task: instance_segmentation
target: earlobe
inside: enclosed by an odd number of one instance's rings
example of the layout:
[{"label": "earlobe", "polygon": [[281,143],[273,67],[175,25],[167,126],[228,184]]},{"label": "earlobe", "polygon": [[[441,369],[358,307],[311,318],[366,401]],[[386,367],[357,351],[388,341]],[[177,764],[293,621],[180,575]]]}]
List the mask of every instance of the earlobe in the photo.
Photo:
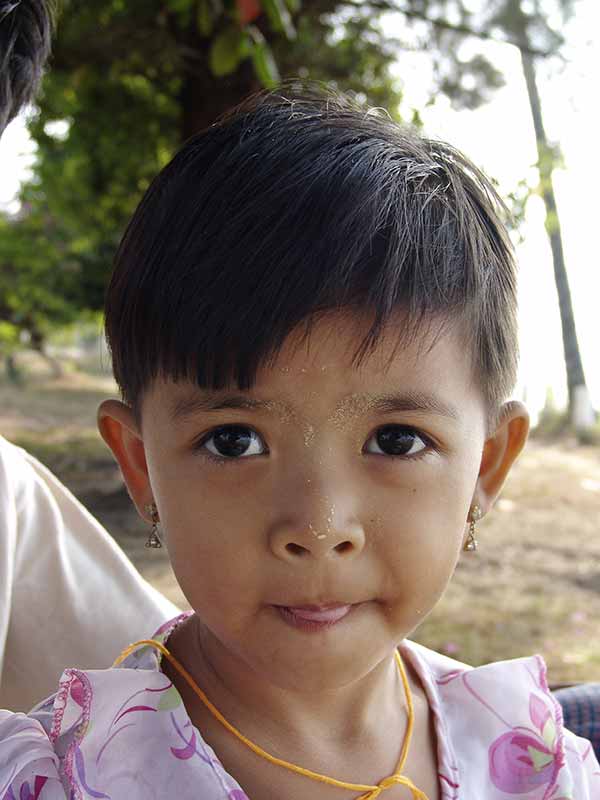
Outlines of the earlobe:
[{"label": "earlobe", "polygon": [[145,506],[152,502],[152,491],[149,480],[143,439],[132,409],[127,405],[119,401],[111,399],[102,402],[98,410],[98,427],[102,437],[111,450],[119,465],[130,496],[141,516],[145,519],[149,519]]},{"label": "earlobe", "polygon": [[477,484],[475,501],[481,507],[484,514],[491,508],[501,489],[509,472],[526,441],[529,429],[529,415],[524,405],[518,401],[510,401],[504,405],[500,411],[498,423],[495,430],[485,441]]}]

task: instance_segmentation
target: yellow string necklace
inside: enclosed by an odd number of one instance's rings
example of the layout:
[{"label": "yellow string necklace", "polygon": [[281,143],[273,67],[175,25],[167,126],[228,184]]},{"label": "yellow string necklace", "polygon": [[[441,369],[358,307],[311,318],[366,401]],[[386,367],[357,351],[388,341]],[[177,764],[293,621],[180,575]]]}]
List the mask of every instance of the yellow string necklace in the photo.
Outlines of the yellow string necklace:
[{"label": "yellow string necklace", "polygon": [[212,715],[233,735],[256,754],[271,763],[319,782],[340,788],[363,792],[356,800],[374,800],[385,790],[395,785],[406,786],[411,792],[413,800],[428,800],[426,794],[415,786],[411,779],[401,774],[407,759],[414,723],[414,711],[412,698],[404,666],[399,652],[395,651],[396,661],[404,688],[408,714],[407,729],[396,771],[376,785],[355,784],[338,780],[302,767],[271,755],[246,737],[225,719],[194,680],[190,674],[162,643],[151,639],[138,641],[127,647],[115,661],[113,667],[119,666],[136,648],[143,645],[154,647],[162,653],[186,681]]}]

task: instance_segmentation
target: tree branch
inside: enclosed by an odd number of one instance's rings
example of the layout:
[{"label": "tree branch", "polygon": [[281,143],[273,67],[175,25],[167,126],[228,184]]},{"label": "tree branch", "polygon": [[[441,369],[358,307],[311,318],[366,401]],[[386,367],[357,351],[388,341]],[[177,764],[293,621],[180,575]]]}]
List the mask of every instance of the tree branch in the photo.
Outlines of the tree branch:
[{"label": "tree branch", "polygon": [[491,33],[483,30],[477,30],[465,24],[453,24],[441,18],[430,18],[425,13],[402,7],[389,0],[342,0],[343,5],[362,9],[371,8],[380,11],[385,11],[399,13],[408,18],[421,20],[436,28],[503,44],[509,44],[532,56],[538,56],[546,58],[556,54],[551,51],[543,50],[533,47],[525,41],[518,41],[508,37],[499,39]]}]

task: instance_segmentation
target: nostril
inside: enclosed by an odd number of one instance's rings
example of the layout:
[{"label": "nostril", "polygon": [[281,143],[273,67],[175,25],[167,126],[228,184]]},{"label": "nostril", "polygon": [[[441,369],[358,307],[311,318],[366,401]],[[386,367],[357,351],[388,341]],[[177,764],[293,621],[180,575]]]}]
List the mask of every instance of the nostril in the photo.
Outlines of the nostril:
[{"label": "nostril", "polygon": [[307,549],[297,544],[293,543],[288,543],[285,548],[287,552],[295,556],[302,556],[308,553]]},{"label": "nostril", "polygon": [[335,551],[341,554],[345,553],[352,550],[353,546],[351,542],[347,540],[335,546]]}]

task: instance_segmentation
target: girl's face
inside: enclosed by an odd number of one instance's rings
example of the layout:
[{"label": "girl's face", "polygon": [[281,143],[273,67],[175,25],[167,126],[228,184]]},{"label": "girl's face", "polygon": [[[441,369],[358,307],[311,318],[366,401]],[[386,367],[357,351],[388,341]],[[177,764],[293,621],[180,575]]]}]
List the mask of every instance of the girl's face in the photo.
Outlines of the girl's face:
[{"label": "girl's face", "polygon": [[201,621],[207,646],[281,688],[322,690],[346,684],[366,674],[426,617],[444,592],[461,551],[470,507],[476,501],[485,511],[498,487],[485,473],[487,459],[497,465],[499,450],[486,441],[486,409],[460,335],[449,331],[429,350],[416,344],[398,351],[390,366],[386,361],[394,340],[386,338],[358,370],[349,362],[365,330],[361,323],[330,315],[315,325],[307,346],[288,341],[273,367],[261,369],[253,390],[211,393],[189,384],[157,381],[143,399],[141,431],[129,430],[129,466],[119,459],[138,508],[155,498],[176,578]]}]

